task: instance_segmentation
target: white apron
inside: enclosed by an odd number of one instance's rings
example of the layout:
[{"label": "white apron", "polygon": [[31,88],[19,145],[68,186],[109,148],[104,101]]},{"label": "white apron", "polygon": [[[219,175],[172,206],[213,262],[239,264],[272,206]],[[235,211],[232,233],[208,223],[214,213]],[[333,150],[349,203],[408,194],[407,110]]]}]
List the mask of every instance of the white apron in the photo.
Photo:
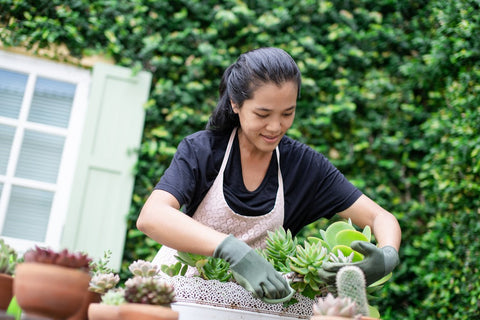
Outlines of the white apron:
[{"label": "white apron", "polygon": [[[220,170],[212,186],[204,198],[195,212],[192,218],[220,232],[227,234],[231,234],[245,242],[253,248],[264,248],[267,235],[267,231],[273,231],[282,226],[284,218],[284,202],[283,181],[280,168],[280,159],[278,147],[277,145],[276,152],[278,168],[278,188],[274,207],[269,213],[259,216],[245,216],[235,213],[228,205],[225,199],[223,191],[223,182],[225,168],[227,164],[237,129],[236,127],[232,132],[230,137]],[[165,264],[170,265],[174,264],[179,261],[174,257],[177,251],[166,246],[162,246],[152,262],[157,265],[161,265]]]}]

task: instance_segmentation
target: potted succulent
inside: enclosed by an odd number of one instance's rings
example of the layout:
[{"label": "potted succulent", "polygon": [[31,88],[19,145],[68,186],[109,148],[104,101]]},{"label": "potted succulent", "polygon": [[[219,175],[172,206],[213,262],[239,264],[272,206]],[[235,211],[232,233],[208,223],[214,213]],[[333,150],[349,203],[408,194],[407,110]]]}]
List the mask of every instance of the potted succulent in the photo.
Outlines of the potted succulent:
[{"label": "potted succulent", "polygon": [[111,289],[116,287],[120,280],[119,276],[113,272],[113,269],[109,268],[108,265],[112,252],[107,250],[102,258],[95,260],[90,263],[90,271],[91,279],[89,283],[88,289],[85,293],[85,296],[81,308],[72,316],[67,319],[70,320],[88,320],[88,308],[91,303],[97,303],[101,301],[101,296]]},{"label": "potted succulent", "polygon": [[24,255],[24,262],[17,265],[15,271],[14,287],[13,288],[15,296],[19,305],[25,313],[55,319],[64,319],[69,317],[75,313],[81,306],[90,280],[90,276],[89,272],[91,259],[84,253],[73,253],[65,249],[59,252],[46,248],[36,247],[27,251]]},{"label": "potted succulent", "polygon": [[357,320],[376,319],[368,317],[371,312],[368,304],[365,278],[361,269],[353,265],[341,268],[338,272],[336,278],[336,287],[338,296],[334,297],[332,293],[328,293],[326,297],[320,299],[312,306],[313,315],[309,320],[334,320],[353,319]]},{"label": "potted succulent", "polygon": [[8,307],[13,296],[13,276],[18,259],[16,251],[3,240],[5,239],[0,239],[0,310],[6,310]]},{"label": "potted succulent", "polygon": [[124,288],[112,288],[102,295],[100,303],[90,303],[88,310],[88,320],[117,320],[120,318],[119,311],[119,306],[126,303],[124,296]]},{"label": "potted succulent", "polygon": [[178,312],[171,309],[170,304],[175,300],[175,292],[173,286],[162,279],[158,277],[159,270],[155,264],[142,260],[138,260],[129,265],[129,270],[134,275],[125,282],[125,288],[121,289],[110,289],[102,298],[102,302],[91,304],[88,312],[90,320],[102,320],[111,319],[134,320],[150,319],[163,320],[177,320],[179,316]]},{"label": "potted succulent", "polygon": [[[267,319],[309,319],[312,315],[312,305],[321,297],[325,297],[329,293],[336,294],[336,286],[329,286],[319,277],[318,272],[325,261],[340,261],[348,263],[359,261],[363,259],[363,255],[353,250],[349,245],[354,241],[371,241],[371,231],[368,226],[359,232],[350,220],[333,222],[327,229],[320,231],[320,237],[308,237],[301,246],[296,238],[291,236],[290,231],[282,228],[268,233],[265,249],[256,251],[262,255],[289,281],[291,286],[296,292],[291,301],[281,304],[268,304],[253,297],[250,293],[234,282],[229,275],[228,264],[224,261],[218,261],[214,258],[179,252],[177,257],[178,263],[170,266],[161,266],[165,279],[174,285],[177,295],[177,302],[173,304],[172,308],[181,312],[194,307],[201,308],[208,306],[252,312],[252,319],[263,317]],[[367,290],[370,295],[375,296],[375,291],[390,277],[388,276],[370,286]],[[197,276],[185,277],[185,265],[196,268]],[[369,306],[370,311],[375,317],[378,312],[375,308]],[[244,315],[239,315],[239,319],[251,319]],[[193,320],[195,312],[191,312]]]}]

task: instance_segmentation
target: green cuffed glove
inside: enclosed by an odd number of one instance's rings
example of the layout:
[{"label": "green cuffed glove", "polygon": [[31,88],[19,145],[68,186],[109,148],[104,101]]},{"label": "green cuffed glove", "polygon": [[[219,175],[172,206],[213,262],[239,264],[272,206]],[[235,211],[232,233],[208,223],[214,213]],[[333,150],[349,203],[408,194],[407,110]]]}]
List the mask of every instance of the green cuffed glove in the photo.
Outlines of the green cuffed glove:
[{"label": "green cuffed glove", "polygon": [[213,256],[216,258],[221,258],[230,263],[230,268],[235,279],[242,287],[251,292],[258,298],[268,303],[279,303],[287,301],[292,297],[294,291],[280,273],[276,271],[272,265],[245,243],[231,235],[230,235],[222,241],[215,250]]},{"label": "green cuffed glove", "polygon": [[319,272],[320,278],[329,284],[334,284],[337,271],[342,267],[346,265],[354,265],[360,268],[364,272],[366,280],[367,286],[377,281],[391,272],[399,263],[399,258],[397,250],[391,246],[387,246],[380,248],[369,242],[363,241],[355,241],[351,243],[351,248],[364,255],[364,259],[361,261],[349,264],[345,263],[337,263],[327,262],[323,263],[322,268]]}]

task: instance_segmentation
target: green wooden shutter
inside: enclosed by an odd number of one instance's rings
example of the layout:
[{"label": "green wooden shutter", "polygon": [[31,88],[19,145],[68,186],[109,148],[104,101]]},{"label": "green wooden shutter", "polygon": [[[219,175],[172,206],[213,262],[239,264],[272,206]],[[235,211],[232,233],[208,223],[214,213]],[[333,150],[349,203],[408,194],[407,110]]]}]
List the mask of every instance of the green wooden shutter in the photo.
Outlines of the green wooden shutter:
[{"label": "green wooden shutter", "polygon": [[140,145],[144,122],[145,113],[143,107],[148,97],[151,81],[151,73],[141,72],[134,76],[130,69],[110,65],[98,64],[93,68],[88,107],[76,170],[61,245],[69,249],[86,251],[94,258],[102,257],[106,250],[112,250],[111,265],[116,271],[120,269],[126,232],[126,218],[131,202],[134,179],[133,169],[137,159],[137,151]]}]

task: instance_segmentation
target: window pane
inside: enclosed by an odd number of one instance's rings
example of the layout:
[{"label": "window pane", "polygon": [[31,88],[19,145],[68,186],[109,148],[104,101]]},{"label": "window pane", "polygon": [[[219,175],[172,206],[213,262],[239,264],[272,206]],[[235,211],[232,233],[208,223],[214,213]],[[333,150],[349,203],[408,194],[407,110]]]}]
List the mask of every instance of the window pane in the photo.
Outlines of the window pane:
[{"label": "window pane", "polygon": [[0,125],[0,175],[5,175],[6,173],[7,166],[12,143],[14,138],[15,128],[3,125]]},{"label": "window pane", "polygon": [[43,242],[45,239],[53,197],[53,193],[51,192],[16,186],[13,186],[7,211],[6,218],[2,232],[2,235],[5,236]]},{"label": "window pane", "polygon": [[15,176],[20,178],[24,178],[51,183],[56,183],[60,163],[63,150],[64,141],[64,137],[32,131],[26,130],[21,148]]},{"label": "window pane", "polygon": [[16,119],[19,115],[20,110],[26,85],[28,77],[27,75],[15,72],[8,71],[4,69],[0,69],[0,116],[2,116]]},{"label": "window pane", "polygon": [[47,79],[46,78],[38,77],[36,83],[30,111],[28,121],[65,128],[67,128],[76,87],[74,84]]}]

